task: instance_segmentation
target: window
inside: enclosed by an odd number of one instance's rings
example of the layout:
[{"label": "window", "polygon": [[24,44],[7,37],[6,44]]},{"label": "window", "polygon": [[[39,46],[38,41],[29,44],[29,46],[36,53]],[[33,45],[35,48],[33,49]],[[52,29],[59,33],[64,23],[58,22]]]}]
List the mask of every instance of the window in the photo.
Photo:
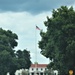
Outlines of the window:
[{"label": "window", "polygon": [[43,70],[42,67],[41,70]]},{"label": "window", "polygon": [[32,70],[34,70],[33,67]]},{"label": "window", "polygon": [[41,75],[43,75],[42,71],[40,74]]},{"label": "window", "polygon": [[47,68],[44,69],[47,70]]},{"label": "window", "polygon": [[38,68],[35,69],[38,70]]},{"label": "window", "polygon": [[20,75],[20,73],[17,74]]},{"label": "window", "polygon": [[33,71],[31,74],[32,75],[34,75]]}]

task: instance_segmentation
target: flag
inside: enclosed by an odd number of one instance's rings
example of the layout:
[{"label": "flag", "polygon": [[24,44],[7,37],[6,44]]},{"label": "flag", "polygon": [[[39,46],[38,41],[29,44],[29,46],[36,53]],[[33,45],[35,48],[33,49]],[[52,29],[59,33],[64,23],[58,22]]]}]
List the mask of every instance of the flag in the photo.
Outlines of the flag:
[{"label": "flag", "polygon": [[36,28],[36,29],[41,30],[37,25]]}]

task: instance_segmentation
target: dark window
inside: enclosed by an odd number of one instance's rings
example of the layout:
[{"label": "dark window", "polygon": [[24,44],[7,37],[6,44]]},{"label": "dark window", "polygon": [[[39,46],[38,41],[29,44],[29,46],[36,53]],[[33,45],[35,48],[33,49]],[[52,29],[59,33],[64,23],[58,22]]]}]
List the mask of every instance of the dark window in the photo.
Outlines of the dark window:
[{"label": "dark window", "polygon": [[38,68],[35,69],[38,70]]},{"label": "dark window", "polygon": [[33,67],[32,70],[34,70]]},{"label": "dark window", "polygon": [[31,75],[34,75],[34,73],[31,73]]},{"label": "dark window", "polygon": [[40,74],[41,75],[43,75],[42,71]]},{"label": "dark window", "polygon": [[39,73],[36,74],[39,75]]},{"label": "dark window", "polygon": [[17,74],[20,75],[20,73]]},{"label": "dark window", "polygon": [[44,69],[47,70],[47,68]]},{"label": "dark window", "polygon": [[42,67],[41,70],[43,70]]},{"label": "dark window", "polygon": [[56,73],[54,74],[56,75]]}]

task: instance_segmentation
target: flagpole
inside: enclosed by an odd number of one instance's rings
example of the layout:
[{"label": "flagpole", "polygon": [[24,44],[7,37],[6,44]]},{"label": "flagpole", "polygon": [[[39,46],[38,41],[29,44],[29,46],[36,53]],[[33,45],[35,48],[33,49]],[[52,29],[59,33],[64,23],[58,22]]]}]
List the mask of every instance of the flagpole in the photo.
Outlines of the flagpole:
[{"label": "flagpole", "polygon": [[36,24],[35,27],[35,75],[37,74],[36,67],[37,69],[37,35]]},{"label": "flagpole", "polygon": [[37,62],[37,30],[41,31],[41,29],[36,25],[35,24],[36,29],[35,27],[35,62]]},{"label": "flagpole", "polygon": [[[37,26],[35,24],[36,29],[35,27],[35,63],[36,61],[35,65],[35,69],[36,69],[38,65],[37,58],[37,30],[42,30]],[[35,70],[35,75],[37,74],[37,70]]]},{"label": "flagpole", "polygon": [[[37,62],[37,31],[35,27],[35,62]],[[35,26],[36,28],[36,25]]]}]

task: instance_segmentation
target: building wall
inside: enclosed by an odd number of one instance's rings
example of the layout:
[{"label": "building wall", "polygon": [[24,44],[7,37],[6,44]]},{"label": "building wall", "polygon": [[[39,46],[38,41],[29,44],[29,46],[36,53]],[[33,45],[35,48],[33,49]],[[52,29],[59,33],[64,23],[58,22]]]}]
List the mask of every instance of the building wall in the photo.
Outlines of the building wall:
[{"label": "building wall", "polygon": [[[37,75],[35,74],[40,75],[45,75],[45,72],[47,68],[46,69],[46,65],[42,66],[42,63],[40,66],[39,64],[36,66],[31,66],[29,70],[29,75]],[[38,65],[39,65],[39,66],[38,67]]]}]

